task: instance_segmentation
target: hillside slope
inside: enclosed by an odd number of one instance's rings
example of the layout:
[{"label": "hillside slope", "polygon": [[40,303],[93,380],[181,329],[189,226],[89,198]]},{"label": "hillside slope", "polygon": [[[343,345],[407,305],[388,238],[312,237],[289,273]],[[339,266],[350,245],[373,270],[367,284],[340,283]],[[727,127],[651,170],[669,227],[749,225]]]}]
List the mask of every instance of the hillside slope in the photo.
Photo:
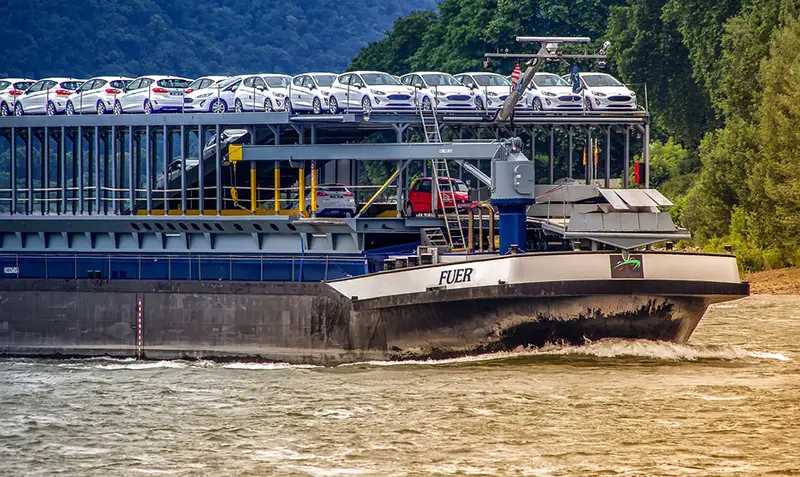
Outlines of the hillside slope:
[{"label": "hillside slope", "polygon": [[194,77],[205,74],[231,74],[249,72],[279,72],[293,74],[305,71],[343,71],[363,46],[382,37],[396,19],[414,10],[435,8],[436,0],[410,0],[403,2],[376,0],[345,2],[330,0],[307,0],[303,2],[286,2],[255,0],[173,0],[166,2],[151,0],[132,0],[125,2],[106,0],[82,0],[78,2],[40,0],[36,2],[13,2],[0,5],[0,17],[3,23],[3,37],[8,40],[0,51],[0,76],[22,76],[38,78],[53,75],[84,77],[101,74],[176,74]]}]

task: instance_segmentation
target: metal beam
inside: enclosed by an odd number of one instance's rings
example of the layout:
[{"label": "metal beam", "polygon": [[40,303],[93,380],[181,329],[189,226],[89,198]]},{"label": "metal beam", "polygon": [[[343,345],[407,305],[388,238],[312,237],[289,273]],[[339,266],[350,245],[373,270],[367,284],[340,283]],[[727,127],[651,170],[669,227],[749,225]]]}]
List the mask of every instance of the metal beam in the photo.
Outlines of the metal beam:
[{"label": "metal beam", "polygon": [[502,146],[498,143],[424,143],[402,144],[345,144],[323,145],[290,145],[280,146],[258,145],[242,145],[242,161],[273,161],[277,160],[294,161],[317,160],[374,160],[378,161],[417,160],[428,160],[434,158],[442,158],[452,160],[467,160],[492,159]]}]

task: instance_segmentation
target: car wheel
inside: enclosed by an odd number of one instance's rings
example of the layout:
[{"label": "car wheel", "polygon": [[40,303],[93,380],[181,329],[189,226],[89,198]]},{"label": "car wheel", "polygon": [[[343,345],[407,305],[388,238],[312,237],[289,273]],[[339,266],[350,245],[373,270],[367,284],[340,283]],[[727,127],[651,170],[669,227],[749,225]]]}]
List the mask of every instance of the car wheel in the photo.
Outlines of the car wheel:
[{"label": "car wheel", "polygon": [[53,116],[57,114],[57,111],[54,103],[52,102],[48,102],[46,112],[48,116]]},{"label": "car wheel", "polygon": [[15,116],[22,116],[24,115],[24,111],[22,106],[21,103],[17,102],[14,110]]},{"label": "car wheel", "polygon": [[336,96],[331,96],[329,99],[329,112],[332,114],[337,114],[339,111],[338,102],[335,97]]},{"label": "car wheel", "polygon": [[242,113],[244,110],[242,102],[237,98],[235,101],[235,112],[238,113]]},{"label": "car wheel", "polygon": [[119,101],[115,101],[113,108],[113,111],[115,115],[119,115],[123,114],[123,109],[120,102]]},{"label": "car wheel", "polygon": [[312,109],[314,114],[321,114],[321,100],[318,98],[314,98],[313,102],[312,103]]},{"label": "car wheel", "polygon": [[430,98],[426,96],[426,97],[423,98],[422,103],[422,109],[425,111],[431,111],[432,109],[432,103]]},{"label": "car wheel", "polygon": [[589,111],[593,111],[594,108],[593,107],[591,100],[591,98],[587,97],[585,97],[584,100],[585,109]]},{"label": "car wheel", "polygon": [[534,98],[533,101],[532,105],[532,109],[535,111],[542,111],[543,109],[542,103],[540,99],[541,98]]},{"label": "car wheel", "polygon": [[288,115],[293,115],[295,111],[294,110],[292,106],[291,102],[289,98],[286,98],[285,103],[284,101],[285,110],[290,114]]},{"label": "car wheel", "polygon": [[406,217],[415,217],[415,212],[413,208],[413,206],[410,202],[408,203],[407,204],[405,210]]},{"label": "car wheel", "polygon": [[361,104],[362,108],[362,112],[367,115],[372,113],[373,109],[370,99],[367,96],[363,96]]},{"label": "car wheel", "polygon": [[215,98],[209,106],[209,111],[214,113],[221,114],[227,112],[227,105],[225,101],[219,98]]},{"label": "car wheel", "polygon": [[475,100],[475,106],[477,110],[483,110],[485,109],[483,101],[480,97],[476,97]]},{"label": "car wheel", "polygon": [[97,105],[96,106],[96,111],[98,115],[105,115],[107,111],[103,101],[98,101]]},{"label": "car wheel", "polygon": [[65,109],[66,114],[69,115],[74,115],[75,113],[75,111],[73,103],[69,102],[67,102]]},{"label": "car wheel", "polygon": [[152,114],[153,110],[152,105],[148,99],[145,99],[143,105],[143,110],[145,114]]},{"label": "car wheel", "polygon": [[11,111],[8,106],[7,103],[3,102],[0,106],[0,116],[1,116],[5,117],[10,115]]},{"label": "car wheel", "polygon": [[265,112],[273,112],[274,110],[274,108],[270,99],[265,99],[264,106]]}]

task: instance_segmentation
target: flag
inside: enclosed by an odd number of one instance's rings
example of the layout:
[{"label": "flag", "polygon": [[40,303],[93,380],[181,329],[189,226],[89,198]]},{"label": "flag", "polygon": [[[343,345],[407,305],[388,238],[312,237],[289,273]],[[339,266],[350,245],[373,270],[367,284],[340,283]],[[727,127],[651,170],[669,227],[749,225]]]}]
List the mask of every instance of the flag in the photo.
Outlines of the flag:
[{"label": "flag", "polygon": [[599,148],[597,142],[595,142],[594,147],[594,164],[597,165],[599,160]]},{"label": "flag", "polygon": [[511,79],[514,88],[516,89],[516,88],[519,84],[520,77],[521,75],[521,71],[518,62],[517,62],[513,71],[512,70]]}]

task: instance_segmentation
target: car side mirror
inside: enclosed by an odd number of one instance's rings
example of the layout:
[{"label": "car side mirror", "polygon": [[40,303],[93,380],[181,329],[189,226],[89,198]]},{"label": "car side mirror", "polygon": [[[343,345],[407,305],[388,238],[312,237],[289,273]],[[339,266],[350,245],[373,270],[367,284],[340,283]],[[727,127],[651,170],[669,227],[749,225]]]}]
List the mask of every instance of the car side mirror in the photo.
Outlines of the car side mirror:
[{"label": "car side mirror", "polygon": [[307,87],[311,90],[313,90],[317,87],[313,84],[311,84]]},{"label": "car side mirror", "polygon": [[128,88],[126,87],[125,87],[121,89],[122,93],[126,93],[128,92]]},{"label": "car side mirror", "polygon": [[257,85],[257,89],[260,91],[265,91],[266,88],[263,86],[259,85],[258,87]]},{"label": "car side mirror", "polygon": [[82,92],[81,89],[79,89],[75,90],[76,95],[77,94],[80,94]]},{"label": "car side mirror", "polygon": [[422,89],[423,85],[420,83],[416,83],[415,82],[414,87],[418,89]]},{"label": "car side mirror", "polygon": [[238,87],[234,86],[232,86],[229,90],[229,91],[233,92],[237,91]]}]

